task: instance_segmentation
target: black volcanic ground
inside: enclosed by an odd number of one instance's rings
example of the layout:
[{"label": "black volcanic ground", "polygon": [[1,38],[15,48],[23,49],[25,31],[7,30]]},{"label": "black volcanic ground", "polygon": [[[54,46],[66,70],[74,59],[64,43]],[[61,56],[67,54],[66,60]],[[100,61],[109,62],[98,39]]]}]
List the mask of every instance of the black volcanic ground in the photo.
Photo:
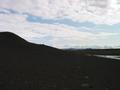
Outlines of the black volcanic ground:
[{"label": "black volcanic ground", "polygon": [[101,58],[79,54],[75,54],[71,52],[62,51],[55,48],[50,47],[42,45],[38,45],[30,43],[29,43],[16,35],[8,32],[2,32],[4,33],[0,33],[0,90],[120,90],[120,61],[116,60]]}]

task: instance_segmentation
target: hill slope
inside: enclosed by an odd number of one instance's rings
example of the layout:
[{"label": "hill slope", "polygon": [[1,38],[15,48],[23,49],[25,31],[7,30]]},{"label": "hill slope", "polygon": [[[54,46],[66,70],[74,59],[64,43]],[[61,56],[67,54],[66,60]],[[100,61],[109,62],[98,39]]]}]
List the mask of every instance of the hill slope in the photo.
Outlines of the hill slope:
[{"label": "hill slope", "polygon": [[0,89],[3,90],[119,90],[120,88],[119,86],[120,82],[120,61],[117,61],[110,59],[99,58],[91,56],[80,55],[72,53],[67,53],[64,51],[60,50],[50,47],[42,45],[38,45],[30,43],[29,43],[23,39],[12,33],[6,32],[2,32],[4,33],[0,33]]}]

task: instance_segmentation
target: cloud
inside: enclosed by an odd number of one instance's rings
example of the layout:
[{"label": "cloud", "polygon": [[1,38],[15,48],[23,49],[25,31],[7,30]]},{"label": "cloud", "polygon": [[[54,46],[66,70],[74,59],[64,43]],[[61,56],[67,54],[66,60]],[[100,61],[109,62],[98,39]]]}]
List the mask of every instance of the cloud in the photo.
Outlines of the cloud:
[{"label": "cloud", "polygon": [[37,16],[40,16],[44,18],[49,18],[56,19],[65,18],[70,19],[74,21],[83,22],[85,21],[92,22],[99,24],[115,24],[120,22],[120,4],[116,2],[118,1],[116,0],[83,0],[0,0],[0,8],[10,8],[17,11],[21,13],[28,13],[33,14]]},{"label": "cloud", "polygon": [[79,46],[79,47],[84,46],[88,46],[92,44],[93,42],[95,46],[99,41],[99,44],[102,46],[102,44],[100,44],[102,42],[101,40],[105,39],[105,40],[112,36],[116,35],[116,33],[114,33],[100,32],[96,34],[88,32],[84,32],[84,30],[79,30],[76,28],[65,25],[60,24],[56,24],[54,25],[50,24],[34,23],[26,21],[27,15],[15,14],[0,14],[0,31],[8,31],[13,32],[17,34],[27,40],[34,43],[45,44],[59,48],[67,48]]}]

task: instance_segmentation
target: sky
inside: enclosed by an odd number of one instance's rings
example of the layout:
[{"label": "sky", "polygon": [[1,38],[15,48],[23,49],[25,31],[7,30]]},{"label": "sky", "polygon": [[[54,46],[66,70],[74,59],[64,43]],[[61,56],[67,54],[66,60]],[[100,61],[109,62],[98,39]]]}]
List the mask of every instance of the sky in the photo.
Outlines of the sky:
[{"label": "sky", "polygon": [[39,44],[43,44],[54,47],[59,48],[116,48],[120,47],[120,0],[0,0],[0,32],[2,32],[7,31],[12,32],[20,36],[26,40],[33,43]]}]

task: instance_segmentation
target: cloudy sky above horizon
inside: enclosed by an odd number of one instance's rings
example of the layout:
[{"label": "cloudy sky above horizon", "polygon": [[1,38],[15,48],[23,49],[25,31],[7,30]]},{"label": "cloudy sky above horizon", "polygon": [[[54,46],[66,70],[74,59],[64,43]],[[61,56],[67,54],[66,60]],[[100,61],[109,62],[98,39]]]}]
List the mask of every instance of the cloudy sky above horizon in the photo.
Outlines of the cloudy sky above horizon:
[{"label": "cloudy sky above horizon", "polygon": [[120,45],[120,0],[0,0],[0,32],[7,31],[13,32],[27,40],[31,42],[39,44],[43,44],[59,48],[73,48],[94,47],[119,47]]}]

